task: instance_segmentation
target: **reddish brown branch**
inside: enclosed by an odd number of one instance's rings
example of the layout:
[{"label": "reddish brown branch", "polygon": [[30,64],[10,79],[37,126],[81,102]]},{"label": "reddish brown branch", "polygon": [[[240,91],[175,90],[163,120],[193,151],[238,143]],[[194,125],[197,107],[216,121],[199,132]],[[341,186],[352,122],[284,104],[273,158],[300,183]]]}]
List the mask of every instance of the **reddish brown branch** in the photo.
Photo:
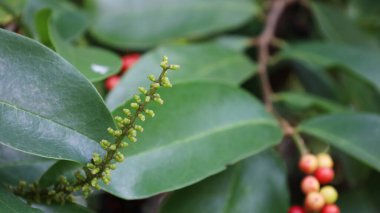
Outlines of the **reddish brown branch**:
[{"label": "reddish brown branch", "polygon": [[292,137],[298,148],[302,154],[309,152],[303,140],[296,131],[294,127],[286,120],[277,114],[273,107],[272,99],[272,88],[268,76],[268,62],[271,56],[269,51],[270,47],[277,38],[275,36],[275,31],[277,27],[279,21],[282,14],[288,5],[296,1],[297,0],[273,0],[268,14],[266,18],[266,21],[264,29],[258,38],[254,40],[258,47],[258,72],[262,86],[262,90],[265,106],[268,112],[272,113],[277,119],[279,123],[282,128],[285,135]]},{"label": "reddish brown branch", "polygon": [[256,41],[259,48],[259,53],[258,60],[259,62],[258,67],[258,71],[262,86],[264,101],[266,108],[269,112],[273,112],[273,105],[271,99],[272,93],[272,89],[268,78],[267,71],[267,67],[270,56],[269,49],[272,42],[275,38],[275,32],[279,20],[281,15],[285,9],[288,4],[294,1],[280,0],[274,0],[272,2],[270,10],[267,16],[266,21],[265,27],[261,34]]}]

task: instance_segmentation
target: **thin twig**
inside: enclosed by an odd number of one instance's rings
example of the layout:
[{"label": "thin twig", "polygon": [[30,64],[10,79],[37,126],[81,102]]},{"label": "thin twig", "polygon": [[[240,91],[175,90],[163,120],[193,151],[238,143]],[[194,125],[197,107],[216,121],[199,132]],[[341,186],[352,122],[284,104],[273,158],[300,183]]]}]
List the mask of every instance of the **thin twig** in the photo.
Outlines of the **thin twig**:
[{"label": "thin twig", "polygon": [[270,46],[272,42],[275,38],[275,30],[277,27],[278,22],[280,17],[287,5],[287,0],[274,0],[271,5],[271,8],[268,15],[267,15],[265,27],[263,31],[257,40],[257,44],[259,48],[259,58],[258,71],[259,75],[262,85],[264,101],[266,108],[269,112],[273,112],[273,105],[271,99],[272,93],[272,89],[268,78],[267,71],[267,67],[270,55],[269,50]]},{"label": "thin twig", "polygon": [[258,72],[260,80],[262,85],[262,89],[265,106],[268,112],[272,113],[277,119],[285,135],[291,137],[295,143],[301,154],[305,154],[309,152],[302,138],[292,125],[285,119],[280,116],[274,109],[272,101],[272,95],[273,91],[268,77],[268,62],[271,56],[269,51],[270,47],[278,38],[275,37],[275,31],[277,27],[279,21],[282,14],[288,5],[296,1],[297,0],[273,0],[268,14],[266,20],[264,29],[258,38],[253,40],[257,45],[259,49],[258,58]]}]

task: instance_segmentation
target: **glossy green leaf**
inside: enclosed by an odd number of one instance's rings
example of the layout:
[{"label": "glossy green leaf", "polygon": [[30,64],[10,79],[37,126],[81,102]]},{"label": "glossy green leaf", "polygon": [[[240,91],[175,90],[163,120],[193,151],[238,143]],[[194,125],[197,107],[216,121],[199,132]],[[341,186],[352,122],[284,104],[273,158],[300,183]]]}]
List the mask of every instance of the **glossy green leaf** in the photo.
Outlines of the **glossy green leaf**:
[{"label": "glossy green leaf", "polygon": [[380,126],[380,116],[373,114],[353,114],[345,113],[343,114],[337,114],[319,117],[302,123],[299,129],[302,132],[316,137],[334,146],[338,149],[380,171],[380,143],[377,141],[380,136],[380,130],[376,127]]},{"label": "glossy green leaf", "polygon": [[74,162],[68,161],[58,161],[48,169],[46,171],[41,177],[39,180],[39,184],[43,187],[47,187],[52,185],[56,183],[60,176],[65,176],[69,181],[73,181],[75,177],[74,176],[75,172],[79,170],[82,166],[83,165]]},{"label": "glossy green leaf", "polygon": [[297,61],[292,61],[291,65],[299,82],[307,93],[331,100],[335,100],[338,99],[335,89],[336,85],[333,78],[329,74],[328,72],[323,72],[324,68],[315,64],[308,64]]},{"label": "glossy green leaf", "polygon": [[319,28],[322,34],[328,39],[334,42],[340,43],[344,43],[361,45],[365,45],[368,47],[372,47],[376,44],[375,40],[362,30],[342,11],[340,9],[324,3],[316,2],[312,2],[312,10],[316,19]]},{"label": "glossy green leaf", "polygon": [[42,9],[36,15],[36,29],[40,42],[53,49],[72,64],[88,78],[92,82],[97,82],[103,80],[109,76],[117,74],[120,70],[121,64],[121,60],[119,56],[111,52],[101,48],[89,47],[75,47],[69,42],[64,40],[62,35],[58,31],[58,26],[51,22],[51,9]]},{"label": "glossy green leaf", "polygon": [[41,9],[35,16],[35,28],[38,39],[41,43],[50,48],[53,48],[53,45],[50,38],[49,28],[48,24],[49,25],[52,12],[50,9]]},{"label": "glossy green leaf", "polygon": [[336,91],[345,102],[346,100],[346,104],[353,108],[357,111],[362,111],[376,113],[380,113],[380,94],[378,90],[371,85],[365,80],[358,79],[348,73],[340,73],[336,76],[339,80],[339,85],[336,90]]},{"label": "glossy green leaf", "polygon": [[96,0],[92,6],[95,17],[92,29],[93,35],[101,41],[117,48],[145,48],[173,40],[187,38],[197,38],[223,31],[229,29],[238,27],[250,19],[256,13],[256,5],[250,0],[211,0],[207,1],[201,0],[140,0],[116,0],[112,1],[104,0]]},{"label": "glossy green leaf", "polygon": [[87,162],[94,151],[102,152],[98,142],[109,135],[106,132],[107,127],[114,125],[111,115],[93,86],[71,65],[53,52],[34,41],[8,31],[0,30],[0,39],[5,42],[0,42],[0,143],[10,146],[22,151],[51,158],[68,160],[80,162]]},{"label": "glossy green leaf", "polygon": [[[121,178],[114,178],[105,190],[117,196],[128,199],[134,199],[146,197],[163,192],[181,188],[223,170],[228,165],[275,145],[281,141],[282,133],[274,119],[266,112],[261,103],[250,95],[235,87],[217,83],[187,83],[175,85],[173,89],[164,89],[159,91],[165,102],[164,107],[153,104],[150,108],[156,112],[156,116],[144,124],[145,131],[138,138],[139,142],[131,144],[125,151],[126,160],[113,172],[112,176]],[[118,115],[122,109],[118,108],[114,113]]]},{"label": "glossy green leaf", "polygon": [[220,44],[220,45],[230,49],[242,52],[246,49],[249,48],[252,43],[252,38],[248,37],[249,36],[231,35],[227,35],[229,36],[223,35],[225,36],[221,36],[215,39],[215,42]]},{"label": "glossy green leaf", "polygon": [[96,82],[101,81],[112,75],[116,74],[120,71],[121,65],[121,59],[115,54],[111,52],[101,48],[89,47],[76,47],[68,46],[64,49],[57,49],[58,53],[76,67],[84,75],[92,82]]},{"label": "glossy green leaf", "polygon": [[23,201],[8,191],[2,186],[0,184],[0,212],[9,213],[42,213],[42,211],[31,207],[28,205]]},{"label": "glossy green leaf", "polygon": [[279,158],[271,152],[265,152],[249,158],[229,168],[225,171],[186,188],[177,191],[169,195],[168,199],[165,201],[160,213],[175,213],[179,212],[184,213],[211,213],[239,213],[258,212],[263,213],[286,212],[289,205],[289,195],[287,187],[287,178],[284,166]]},{"label": "glossy green leaf", "polygon": [[204,43],[184,45],[170,45],[162,46],[144,55],[123,77],[118,85],[109,94],[106,100],[108,106],[113,109],[121,104],[126,100],[131,98],[138,86],[148,86],[150,82],[146,76],[152,73],[158,75],[161,69],[158,65],[164,55],[167,55],[172,63],[181,64],[181,70],[171,77],[171,81],[175,84],[184,82],[197,81],[214,81],[237,85],[245,81],[247,78],[255,73],[256,68],[255,64],[248,59],[243,53],[229,49],[222,45],[214,42]]},{"label": "glossy green leaf", "polygon": [[41,210],[45,213],[93,213],[93,211],[89,209],[79,205],[72,203],[67,203],[63,205],[58,204],[48,205],[35,204],[32,206]]},{"label": "glossy green leaf", "polygon": [[298,110],[302,110],[311,108],[315,108],[321,110],[325,112],[341,112],[346,110],[343,106],[336,103],[327,99],[322,98],[305,93],[285,92],[281,92],[283,93],[277,93],[274,97],[273,101],[284,103],[293,107]]},{"label": "glossy green leaf", "polygon": [[87,18],[83,12],[79,10],[72,4],[67,1],[36,0],[29,0],[26,5],[23,12],[22,17],[22,21],[28,28],[31,32],[34,37],[38,37],[38,33],[35,26],[35,20],[36,16],[40,10],[47,9],[52,10],[53,15],[52,20],[58,31],[64,40],[71,40],[76,38],[82,34],[88,25]]},{"label": "glossy green leaf", "polygon": [[18,184],[19,181],[22,180],[29,182],[33,182],[39,179],[41,176],[55,161],[50,159],[43,158],[36,156],[17,151],[1,144],[0,145],[0,182],[2,183],[14,185]]},{"label": "glossy green leaf", "polygon": [[317,64],[326,67],[335,67],[337,66],[342,67],[349,71],[354,75],[365,80],[380,90],[380,71],[379,73],[380,65],[380,51],[361,47],[356,47],[342,44],[319,42],[310,42],[291,46],[282,52],[279,57],[284,59],[297,59],[309,64]]}]

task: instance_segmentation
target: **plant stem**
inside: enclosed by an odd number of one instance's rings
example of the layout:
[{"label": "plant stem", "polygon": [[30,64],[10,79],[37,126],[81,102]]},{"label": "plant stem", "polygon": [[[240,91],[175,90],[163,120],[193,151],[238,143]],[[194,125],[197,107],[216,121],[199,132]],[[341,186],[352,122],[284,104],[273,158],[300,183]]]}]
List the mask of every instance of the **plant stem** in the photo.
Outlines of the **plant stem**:
[{"label": "plant stem", "polygon": [[275,36],[275,31],[277,27],[279,21],[282,14],[288,5],[295,2],[297,0],[273,0],[268,14],[266,18],[266,21],[264,29],[258,38],[253,40],[258,47],[258,72],[261,83],[262,90],[264,102],[267,111],[273,114],[278,121],[285,135],[291,137],[302,155],[309,152],[301,136],[289,122],[285,119],[280,116],[275,110],[273,106],[272,97],[273,93],[271,85],[268,76],[268,62],[271,56],[269,50],[274,41],[278,40]]}]

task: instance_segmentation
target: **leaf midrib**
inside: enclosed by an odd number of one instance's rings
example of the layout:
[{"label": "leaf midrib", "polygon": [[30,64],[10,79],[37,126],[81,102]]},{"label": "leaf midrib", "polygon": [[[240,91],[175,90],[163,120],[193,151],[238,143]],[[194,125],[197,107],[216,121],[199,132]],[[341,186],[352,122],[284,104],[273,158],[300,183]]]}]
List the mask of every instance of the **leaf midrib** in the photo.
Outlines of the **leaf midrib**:
[{"label": "leaf midrib", "polygon": [[36,112],[29,111],[25,109],[19,107],[15,105],[8,103],[3,100],[0,100],[0,104],[2,104],[9,107],[10,108],[14,108],[17,112],[17,110],[20,111],[24,112],[32,116],[32,117],[34,116],[41,119],[41,120],[45,120],[49,122],[53,123],[57,125],[77,133],[84,136],[92,141],[92,142],[97,144],[96,140],[77,130],[70,127],[66,125],[56,121],[35,113]]}]

